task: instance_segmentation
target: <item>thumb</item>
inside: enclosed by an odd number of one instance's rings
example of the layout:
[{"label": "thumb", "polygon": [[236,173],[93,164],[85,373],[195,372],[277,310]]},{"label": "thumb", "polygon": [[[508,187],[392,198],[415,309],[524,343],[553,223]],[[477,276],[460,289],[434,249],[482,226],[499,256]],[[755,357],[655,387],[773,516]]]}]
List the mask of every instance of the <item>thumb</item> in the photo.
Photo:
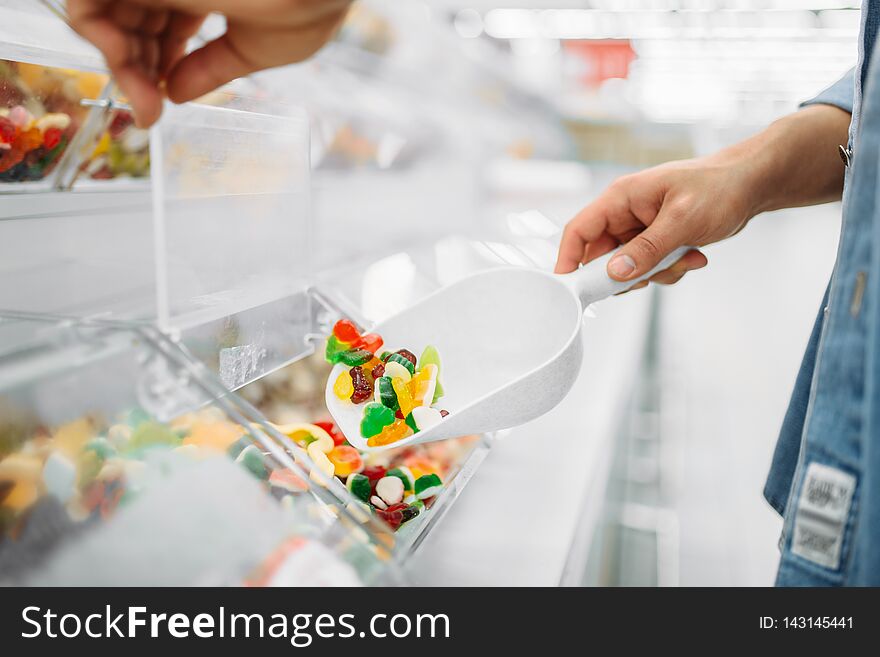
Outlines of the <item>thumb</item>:
[{"label": "thumb", "polygon": [[607,269],[609,276],[616,280],[624,281],[633,279],[643,275],[655,267],[674,250],[688,242],[684,223],[670,216],[670,211],[661,209],[654,221],[644,230],[622,246],[614,257],[609,261]]}]

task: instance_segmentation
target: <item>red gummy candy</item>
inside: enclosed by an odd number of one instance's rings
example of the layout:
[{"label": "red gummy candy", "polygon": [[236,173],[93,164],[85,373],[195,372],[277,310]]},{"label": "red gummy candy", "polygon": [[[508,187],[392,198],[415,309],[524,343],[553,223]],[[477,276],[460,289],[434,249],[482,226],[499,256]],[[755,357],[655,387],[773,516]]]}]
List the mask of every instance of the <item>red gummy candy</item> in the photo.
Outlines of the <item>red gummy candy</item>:
[{"label": "red gummy candy", "polygon": [[313,423],[317,426],[325,430],[330,435],[334,442],[334,446],[338,446],[346,444],[347,441],[345,437],[338,429],[334,423],[330,422],[321,421]]},{"label": "red gummy candy", "polygon": [[361,338],[361,342],[358,346],[374,354],[378,351],[384,343],[383,338],[377,334],[372,333],[366,335]]},{"label": "red gummy candy", "polygon": [[406,349],[401,349],[395,352],[395,353],[400,355],[404,357],[410,361],[414,365],[412,366],[417,366],[417,358],[413,353]]},{"label": "red gummy candy", "polygon": [[333,335],[340,341],[351,344],[359,340],[361,336],[356,326],[349,320],[345,319],[341,319],[333,326]]},{"label": "red gummy candy", "polygon": [[365,375],[363,368],[359,366],[351,367],[350,372],[354,389],[350,399],[354,403],[361,403],[373,397],[374,392],[373,385]]},{"label": "red gummy candy", "polygon": [[384,375],[385,367],[384,363],[379,363],[371,370],[371,374],[374,380],[379,378]]},{"label": "red gummy candy", "polygon": [[390,526],[394,530],[398,529],[400,525],[418,515],[419,510],[404,503],[399,503],[389,506],[386,510],[376,509],[376,514]]},{"label": "red gummy candy", "polygon": [[440,412],[441,417],[445,417],[449,415],[449,411],[445,410],[446,409],[441,409]]},{"label": "red gummy candy", "polygon": [[395,411],[395,417],[398,419],[405,419],[405,417],[400,409],[399,409]]},{"label": "red gummy candy", "polygon": [[62,132],[59,128],[51,128],[45,131],[43,144],[48,151],[53,149],[61,142]]},{"label": "red gummy candy", "polygon": [[7,117],[0,116],[0,141],[8,144],[12,143],[16,135],[16,129],[14,124]]},{"label": "red gummy candy", "polygon": [[386,475],[387,469],[381,466],[368,466],[360,473],[367,477],[371,485],[374,492],[376,483]]}]

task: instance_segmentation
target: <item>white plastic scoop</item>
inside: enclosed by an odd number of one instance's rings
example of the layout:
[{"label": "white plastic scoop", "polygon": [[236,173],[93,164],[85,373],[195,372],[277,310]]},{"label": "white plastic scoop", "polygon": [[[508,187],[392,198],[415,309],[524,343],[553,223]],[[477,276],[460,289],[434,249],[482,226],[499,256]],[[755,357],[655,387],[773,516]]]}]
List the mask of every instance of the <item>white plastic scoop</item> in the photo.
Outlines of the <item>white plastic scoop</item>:
[{"label": "white plastic scoop", "polygon": [[340,373],[351,368],[337,363],[328,379],[325,396],[328,409],[339,428],[353,446],[363,451],[377,451],[514,427],[540,416],[554,408],[568,394],[581,366],[583,350],[580,334],[584,309],[590,304],[624,290],[670,266],[691,249],[685,246],[673,252],[650,272],[635,280],[620,283],[607,276],[606,267],[612,252],[567,275],[556,275],[538,270],[519,268],[499,268],[473,274],[436,292],[371,329],[382,336],[387,350],[408,348],[418,355],[426,345],[436,345],[442,358],[440,376],[446,395],[435,405],[450,412],[437,426],[384,447],[369,447],[360,430],[365,405],[338,399],[332,387]]}]

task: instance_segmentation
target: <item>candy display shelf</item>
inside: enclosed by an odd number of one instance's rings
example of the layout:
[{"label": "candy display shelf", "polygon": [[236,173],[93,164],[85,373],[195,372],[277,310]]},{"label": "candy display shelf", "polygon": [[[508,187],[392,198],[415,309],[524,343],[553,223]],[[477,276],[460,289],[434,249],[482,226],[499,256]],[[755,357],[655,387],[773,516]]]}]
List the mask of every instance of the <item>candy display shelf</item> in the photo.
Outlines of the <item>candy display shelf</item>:
[{"label": "candy display shelf", "polygon": [[[455,504],[493,447],[494,436],[472,436],[362,458],[368,466],[437,472],[444,487],[394,532],[352,496],[340,479],[322,473],[306,452],[322,431],[296,428],[329,420],[322,396],[329,367],[321,358],[324,339],[337,319],[348,317],[365,329],[467,273],[505,264],[547,267],[555,232],[535,218],[492,223],[484,215],[486,163],[513,151],[517,158],[533,153],[536,142],[559,154],[558,126],[503,81],[485,76],[454,51],[454,73],[439,81],[419,77],[410,61],[412,30],[402,48],[377,53],[351,41],[351,29],[314,62],[257,75],[185,106],[166,106],[162,121],[147,134],[134,129],[125,103],[103,70],[100,57],[42,3],[0,1],[0,127],[0,377],[0,583],[141,583],[147,581],[182,584],[394,582]],[[204,542],[219,545],[215,558],[193,565]],[[420,66],[438,66],[438,55],[422,45]],[[53,539],[47,546],[28,543],[47,526]],[[186,557],[170,564],[157,540]],[[293,580],[283,580],[275,566],[292,562]],[[156,564],[152,570],[126,567],[135,557]],[[128,532],[144,543],[126,556]],[[17,23],[33,28],[26,36],[4,27]],[[452,46],[434,31],[425,42]]]},{"label": "candy display shelf", "polygon": [[[395,566],[386,564],[391,536],[384,526],[348,512],[354,501],[338,483],[313,469],[306,453],[249,409],[245,401],[228,394],[220,382],[165,337],[152,330],[5,316],[0,321],[4,347],[0,366],[0,582],[28,584],[204,584],[285,583],[274,567],[284,561],[286,583],[371,583],[393,579]],[[204,543],[213,546],[209,556],[203,549]]]}]

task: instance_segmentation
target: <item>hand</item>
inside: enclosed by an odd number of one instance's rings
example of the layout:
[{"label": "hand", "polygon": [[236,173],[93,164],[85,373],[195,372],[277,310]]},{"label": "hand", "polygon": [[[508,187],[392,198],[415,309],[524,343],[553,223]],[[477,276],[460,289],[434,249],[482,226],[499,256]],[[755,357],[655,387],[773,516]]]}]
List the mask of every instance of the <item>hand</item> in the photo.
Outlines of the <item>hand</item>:
[{"label": "hand", "polygon": [[[851,115],[831,105],[813,105],[774,122],[759,134],[708,157],[666,164],[619,179],[568,223],[564,231],[556,267],[557,274],[568,272],[624,244],[608,265],[609,276],[620,281],[632,280],[655,267],[664,257],[679,246],[702,246],[727,238],[742,229],[751,218],[762,212],[840,200],[845,170],[837,154],[838,144],[845,144]],[[687,271],[706,266],[707,258],[694,249],[669,268],[649,280],[664,284],[676,283]]]},{"label": "hand", "polygon": [[[608,273],[614,279],[623,281],[635,278],[652,269],[673,250],[683,245],[702,246],[729,237],[742,229],[753,215],[748,199],[748,183],[740,165],[717,157],[673,162],[620,178],[568,223],[564,231],[556,268],[557,273],[569,272],[623,244],[619,252],[608,264]],[[653,276],[650,280],[662,284],[674,284],[688,271],[704,267],[708,260],[700,251],[692,250],[669,268]],[[647,286],[647,281],[633,287]]]},{"label": "hand", "polygon": [[[161,114],[163,90],[173,102],[185,102],[199,97],[232,80],[259,70],[307,59],[331,38],[347,13],[350,0],[68,0],[68,11],[73,28],[102,52],[114,78],[132,106],[138,126],[149,127]],[[196,34],[210,12],[219,12],[227,18],[226,34],[187,55],[187,41]]]}]

